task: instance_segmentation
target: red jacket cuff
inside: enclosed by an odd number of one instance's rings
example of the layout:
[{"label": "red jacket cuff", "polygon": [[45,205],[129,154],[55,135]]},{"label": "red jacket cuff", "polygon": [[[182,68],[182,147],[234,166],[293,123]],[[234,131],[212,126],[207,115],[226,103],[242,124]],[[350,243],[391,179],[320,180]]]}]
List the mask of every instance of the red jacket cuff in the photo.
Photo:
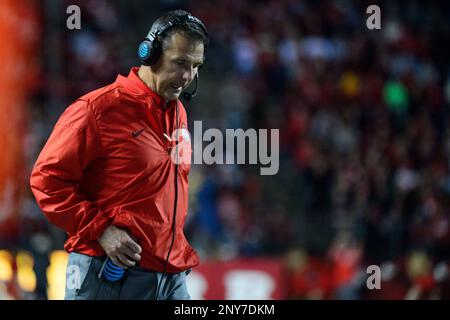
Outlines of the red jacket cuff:
[{"label": "red jacket cuff", "polygon": [[90,241],[97,240],[103,233],[106,228],[113,223],[115,217],[117,213],[117,209],[113,209],[105,211],[100,211],[92,221],[78,233],[79,237],[86,241]]}]

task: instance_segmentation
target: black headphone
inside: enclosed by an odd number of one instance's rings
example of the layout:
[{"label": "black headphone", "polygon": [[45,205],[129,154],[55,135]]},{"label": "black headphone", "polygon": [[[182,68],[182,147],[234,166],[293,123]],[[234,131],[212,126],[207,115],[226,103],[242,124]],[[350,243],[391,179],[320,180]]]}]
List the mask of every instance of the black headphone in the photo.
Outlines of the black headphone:
[{"label": "black headphone", "polygon": [[166,22],[157,27],[156,30],[150,30],[146,37],[140,44],[138,50],[138,55],[140,59],[142,64],[148,66],[153,65],[157,61],[160,56],[162,52],[162,40],[161,36],[170,29],[176,27],[189,23],[193,23],[199,26],[208,38],[208,34],[206,28],[202,22],[197,18],[189,14],[179,16],[175,16],[170,19]]},{"label": "black headphone", "polygon": [[[199,26],[207,38],[208,34],[206,28],[201,20],[189,14],[180,16],[175,16],[170,19],[156,28],[156,30],[150,30],[146,37],[140,44],[138,48],[138,55],[142,64],[148,66],[154,65],[162,53],[162,40],[161,36],[170,29],[176,27],[190,23],[194,23]],[[195,78],[196,84],[193,93],[185,92],[183,94],[184,99],[189,102],[197,93],[198,89],[198,72]]]}]

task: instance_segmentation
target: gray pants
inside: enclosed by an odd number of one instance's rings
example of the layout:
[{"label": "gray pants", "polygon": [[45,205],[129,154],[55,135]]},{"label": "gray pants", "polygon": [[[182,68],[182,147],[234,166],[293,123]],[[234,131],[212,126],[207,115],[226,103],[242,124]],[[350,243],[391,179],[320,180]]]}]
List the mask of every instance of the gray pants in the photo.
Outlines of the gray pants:
[{"label": "gray pants", "polygon": [[98,278],[98,274],[104,261],[104,257],[92,257],[87,255],[71,252],[69,256],[66,274],[66,279],[65,300],[92,300],[96,299],[103,300],[111,299],[136,300],[150,300],[155,298],[155,292],[160,281],[162,281],[157,300],[189,300],[190,296],[187,290],[186,283],[186,277],[188,272],[174,273],[176,274],[169,273],[164,276],[159,272],[153,272],[137,267],[130,268],[122,281],[111,283]]}]

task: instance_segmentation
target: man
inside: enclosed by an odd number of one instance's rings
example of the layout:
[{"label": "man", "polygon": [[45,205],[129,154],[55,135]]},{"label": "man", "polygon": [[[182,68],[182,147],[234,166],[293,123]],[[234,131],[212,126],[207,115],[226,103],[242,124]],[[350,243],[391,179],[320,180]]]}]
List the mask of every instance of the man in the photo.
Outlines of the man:
[{"label": "man", "polygon": [[187,130],[186,110],[178,99],[181,92],[192,82],[204,60],[204,50],[208,40],[207,32],[201,21],[182,10],[176,10],[162,16],[155,21],[147,37],[138,48],[142,65],[131,69],[128,77],[118,76],[115,82],[81,97],[66,109],[57,122],[33,169],[30,180],[31,188],[39,205],[51,222],[65,230],[69,236],[64,248],[70,253],[67,269],[65,299],[190,299],[186,286],[186,274],[199,263],[196,254],[185,238],[183,230],[188,204],[188,182],[189,164],[174,161],[174,149],[178,152],[176,129]]}]

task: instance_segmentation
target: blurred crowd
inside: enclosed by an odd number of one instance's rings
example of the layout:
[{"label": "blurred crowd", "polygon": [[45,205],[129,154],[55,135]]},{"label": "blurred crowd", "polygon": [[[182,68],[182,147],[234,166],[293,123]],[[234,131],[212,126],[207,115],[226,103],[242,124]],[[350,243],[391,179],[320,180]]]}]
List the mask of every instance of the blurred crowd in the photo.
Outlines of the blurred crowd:
[{"label": "blurred crowd", "polygon": [[[256,165],[192,165],[190,177],[190,210],[186,230],[187,237],[203,259],[227,260],[244,256],[282,256],[289,271],[289,297],[304,299],[440,299],[449,299],[450,225],[450,49],[446,45],[450,39],[450,5],[444,2],[424,3],[419,1],[397,2],[381,1],[381,30],[368,30],[366,8],[372,3],[365,1],[226,0],[206,1],[197,0],[153,2],[86,0],[75,1],[82,9],[82,30],[56,32],[47,6],[42,8],[46,28],[61,40],[57,51],[45,49],[42,55],[43,70],[53,70],[43,76],[32,105],[33,121],[29,136],[29,170],[60,113],[78,96],[113,81],[118,73],[126,75],[130,67],[137,64],[136,47],[156,16],[169,9],[184,8],[200,18],[207,26],[211,39],[205,66],[201,71],[199,96],[187,107],[190,126],[196,120],[203,120],[203,127],[228,128],[263,128],[280,129],[280,170],[276,176],[261,176]],[[24,221],[33,221],[24,228],[20,243],[38,256],[63,245],[64,235],[47,224],[30,195],[24,203]],[[366,290],[366,267],[370,265],[379,265],[382,271],[382,285],[391,289],[378,291]],[[54,55],[62,55],[59,64],[55,64]]]}]

